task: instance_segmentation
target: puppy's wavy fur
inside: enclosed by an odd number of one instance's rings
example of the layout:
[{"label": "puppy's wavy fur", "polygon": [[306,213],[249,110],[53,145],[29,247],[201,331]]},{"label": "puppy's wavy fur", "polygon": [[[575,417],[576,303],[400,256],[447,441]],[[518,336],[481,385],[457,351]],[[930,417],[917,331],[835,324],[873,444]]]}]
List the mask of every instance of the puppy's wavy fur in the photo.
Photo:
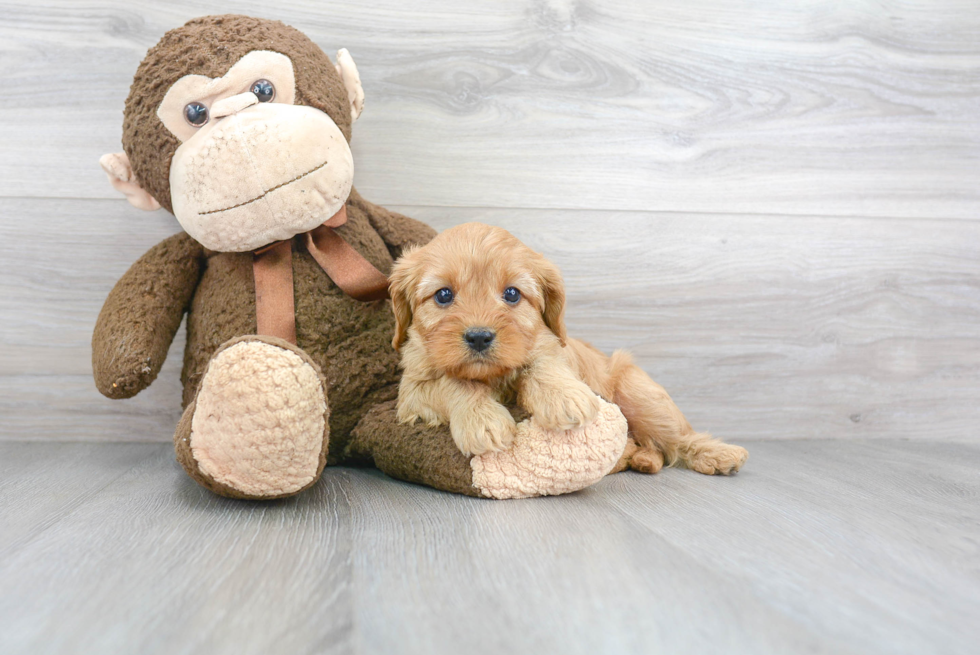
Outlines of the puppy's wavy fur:
[{"label": "puppy's wavy fur", "polygon": [[[737,472],[749,456],[746,450],[695,432],[666,391],[634,364],[627,352],[621,350],[608,357],[589,344],[567,337],[564,323],[565,295],[562,277],[556,266],[501,228],[471,222],[445,231],[425,246],[406,253],[395,265],[389,283],[396,319],[395,350],[401,350],[403,373],[398,400],[398,417],[406,423],[421,420],[433,426],[448,422],[455,442],[465,455],[507,448],[513,437],[515,421],[502,403],[515,400],[545,429],[572,429],[592,422],[600,406],[596,394],[619,405],[628,422],[631,440],[620,466],[654,474],[665,464],[681,464],[705,474]],[[478,330],[494,334],[490,347],[480,352],[467,343],[466,332]],[[453,301],[443,307],[434,300],[436,292],[446,287],[454,293]],[[518,303],[505,302],[504,291],[512,286],[521,292]]]}]

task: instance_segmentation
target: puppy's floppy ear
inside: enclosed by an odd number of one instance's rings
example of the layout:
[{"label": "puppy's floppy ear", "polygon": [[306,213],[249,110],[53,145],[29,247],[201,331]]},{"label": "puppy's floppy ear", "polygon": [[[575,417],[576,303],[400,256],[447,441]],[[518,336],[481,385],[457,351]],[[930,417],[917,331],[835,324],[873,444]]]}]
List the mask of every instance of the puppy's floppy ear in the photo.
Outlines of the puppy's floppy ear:
[{"label": "puppy's floppy ear", "polygon": [[414,291],[419,279],[420,267],[418,248],[409,249],[395,262],[389,280],[389,292],[392,302],[396,323],[392,344],[397,352],[407,339],[407,333],[413,317],[412,302]]},{"label": "puppy's floppy ear", "polygon": [[558,338],[562,346],[566,345],[567,336],[564,318],[565,306],[565,292],[563,280],[560,271],[557,266],[539,254],[535,259],[534,265],[535,275],[541,287],[544,301],[542,311],[545,324]]}]

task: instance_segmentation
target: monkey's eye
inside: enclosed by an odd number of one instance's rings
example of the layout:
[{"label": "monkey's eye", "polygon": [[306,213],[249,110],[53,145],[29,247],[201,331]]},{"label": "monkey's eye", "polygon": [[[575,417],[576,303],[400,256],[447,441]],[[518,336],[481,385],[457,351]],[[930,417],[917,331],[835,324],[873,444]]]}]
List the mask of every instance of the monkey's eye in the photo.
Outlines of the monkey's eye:
[{"label": "monkey's eye", "polygon": [[254,82],[249,90],[257,97],[259,102],[270,102],[275,96],[275,89],[271,82],[265,79],[261,79]]},{"label": "monkey's eye", "polygon": [[446,287],[438,290],[434,295],[434,300],[438,306],[445,307],[449,306],[454,300],[454,293],[450,288]]},{"label": "monkey's eye", "polygon": [[503,295],[503,300],[508,304],[512,305],[516,305],[520,301],[521,297],[521,292],[517,288],[513,287],[509,287],[504,290]]},{"label": "monkey's eye", "polygon": [[207,107],[199,102],[191,102],[184,107],[184,116],[188,123],[195,127],[200,127],[207,123],[209,117]]}]

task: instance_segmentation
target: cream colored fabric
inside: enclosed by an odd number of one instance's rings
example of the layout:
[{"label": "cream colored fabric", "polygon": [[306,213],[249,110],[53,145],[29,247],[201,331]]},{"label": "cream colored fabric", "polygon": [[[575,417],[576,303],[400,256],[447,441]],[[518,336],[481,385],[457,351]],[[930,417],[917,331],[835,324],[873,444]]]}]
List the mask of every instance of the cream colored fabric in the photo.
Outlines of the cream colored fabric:
[{"label": "cream colored fabric", "polygon": [[351,116],[352,122],[356,120],[363,111],[364,103],[364,93],[358,71],[353,59],[346,48],[338,50],[337,59],[336,70],[343,80],[347,91],[351,109]]},{"label": "cream colored fabric", "polygon": [[267,496],[295,492],[312,482],[317,472],[324,437],[326,402],[320,381],[315,369],[294,352],[259,341],[247,341],[236,344],[217,354],[210,363],[201,385],[191,426],[190,447],[201,471],[217,481],[250,496]]},{"label": "cream colored fabric", "polygon": [[344,204],[350,192],[354,171],[351,151],[341,131],[327,114],[314,108],[263,102],[211,122],[176,150],[170,169],[171,196],[175,216],[186,231],[206,248],[226,252],[248,251],[311,230],[333,216]]},{"label": "cream colored fabric", "polygon": [[490,452],[471,458],[471,466],[474,486],[485,496],[497,499],[525,498],[534,496],[564,494],[584,488],[598,481],[613,469],[623,452],[627,441],[627,421],[616,405],[603,401],[598,415],[590,425],[574,430],[546,432],[537,426],[532,418],[519,423],[512,447],[507,451]]},{"label": "cream colored fabric", "polygon": [[157,110],[157,115],[168,130],[183,142],[193,137],[201,128],[190,125],[184,117],[184,109],[188,103],[199,102],[211,110],[219,100],[249,92],[253,83],[261,79],[269,80],[275,89],[275,96],[269,104],[280,104],[293,105],[295,97],[295,77],[292,62],[289,57],[282,54],[268,51],[253,51],[244,56],[221,78],[211,78],[201,75],[185,75],[171,86]]},{"label": "cream colored fabric", "polygon": [[[219,79],[187,74],[172,85],[157,110],[157,117],[181,141],[170,167],[171,201],[175,217],[189,235],[209,249],[225,252],[246,252],[313,229],[337,213],[349,197],[353,178],[353,158],[346,138],[328,114],[310,107],[295,105],[295,74],[291,60],[283,54],[267,51],[250,51]],[[161,205],[137,184],[125,153],[104,155],[100,162],[114,187],[139,209],[157,209]],[[346,49],[338,52],[337,70],[344,80],[354,119],[363,108],[364,96],[356,66]],[[183,112],[190,102],[202,103],[209,111],[208,121],[199,127],[188,123]],[[269,80],[276,91],[271,101],[262,103],[249,90],[257,80]]]},{"label": "cream colored fabric", "polygon": [[[343,133],[326,113],[311,107],[295,106],[295,75],[291,60],[283,54],[256,50],[244,56],[222,77],[213,79],[200,75],[185,75],[169,89],[156,113],[162,122],[182,143],[173,156],[170,171],[171,197],[174,214],[189,235],[209,249],[226,252],[249,251],[312,229],[333,216],[344,204],[350,192],[353,176],[353,157]],[[188,124],[183,112],[190,102],[198,102],[209,108],[208,122],[198,127]],[[260,78],[271,82],[276,92],[270,102],[259,103],[249,88]],[[344,68],[346,89],[350,95],[354,84],[360,89],[352,60]]]},{"label": "cream colored fabric", "polygon": [[215,102],[210,111],[210,118],[215,119],[231,115],[259,102],[257,97],[254,93],[248,92],[247,92],[221,99]]},{"label": "cream colored fabric", "polygon": [[100,165],[106,174],[114,189],[124,194],[129,203],[139,209],[150,211],[160,209],[160,204],[153,197],[139,186],[135,179],[128,157],[125,152],[104,154],[99,161]]}]

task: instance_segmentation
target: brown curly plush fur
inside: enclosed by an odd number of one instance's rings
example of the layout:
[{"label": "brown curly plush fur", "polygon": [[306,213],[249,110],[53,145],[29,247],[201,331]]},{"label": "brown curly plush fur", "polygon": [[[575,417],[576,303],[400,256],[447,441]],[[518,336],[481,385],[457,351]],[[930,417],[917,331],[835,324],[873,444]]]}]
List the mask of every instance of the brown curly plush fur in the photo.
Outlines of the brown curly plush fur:
[{"label": "brown curly plush fur", "polygon": [[[327,379],[327,392],[331,408],[330,463],[338,463],[352,429],[372,404],[396,397],[395,385],[399,379],[398,358],[388,342],[393,329],[393,317],[385,302],[361,303],[344,294],[305,250],[294,248],[293,258],[297,343],[320,367]],[[212,253],[206,260],[206,265],[188,314],[188,337],[182,377],[185,407],[195,397],[200,380],[213,353],[228,339],[256,332],[254,282],[251,253]],[[386,275],[394,262],[384,241],[371,224],[368,212],[372,207],[377,213],[380,209],[355,196],[348,204],[348,223],[336,230],[369,261]]]},{"label": "brown curly plush fur", "polygon": [[[188,314],[187,339],[182,376],[185,407],[193,401],[208,363],[220,346],[232,338],[256,333],[254,282],[250,253],[217,253],[206,250],[182,232],[158,244],[132,266],[109,295],[99,317],[93,339],[93,366],[97,388],[109,398],[127,398],[136,394],[155,380],[185,310]],[[395,321],[385,301],[361,303],[344,294],[305,251],[294,249],[293,258],[297,343],[324,372],[331,409],[329,464],[341,463],[353,429],[373,405],[397,398],[398,358],[390,343]],[[354,192],[347,204],[348,222],[337,231],[378,269],[387,274],[393,263],[392,251],[409,244],[426,242],[435,234],[430,227],[367,202]],[[403,426],[391,427],[401,433]]]}]

